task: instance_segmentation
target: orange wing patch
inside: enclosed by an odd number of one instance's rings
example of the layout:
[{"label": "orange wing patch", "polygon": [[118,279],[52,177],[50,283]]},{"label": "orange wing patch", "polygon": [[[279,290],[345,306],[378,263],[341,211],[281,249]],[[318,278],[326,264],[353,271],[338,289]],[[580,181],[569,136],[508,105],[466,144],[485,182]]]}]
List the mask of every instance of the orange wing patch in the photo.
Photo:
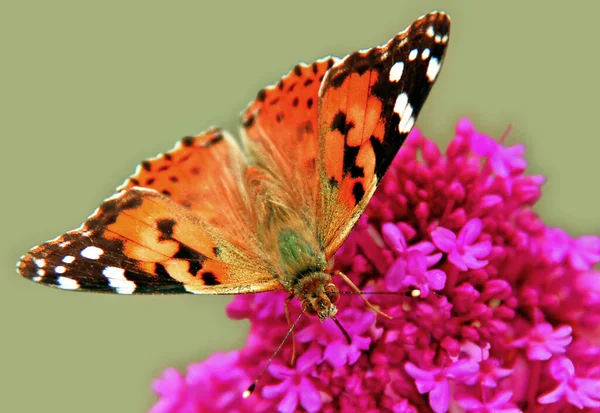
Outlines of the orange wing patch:
[{"label": "orange wing patch", "polygon": [[329,131],[324,138],[326,143],[324,147],[324,166],[326,174],[330,181],[339,183],[339,199],[343,202],[345,207],[352,208],[357,204],[356,200],[360,195],[361,189],[367,187],[367,183],[372,181],[375,168],[375,155],[369,141],[371,136],[378,136],[382,137],[385,130],[385,122],[380,116],[382,109],[382,102],[369,93],[370,88],[375,85],[379,77],[379,72],[370,70],[361,74],[357,73],[352,73],[346,78],[344,88],[328,88],[326,97],[322,99],[320,108],[322,115],[320,119],[319,130]]},{"label": "orange wing patch", "polygon": [[315,62],[310,65],[299,64],[275,85],[262,90],[258,94],[256,100],[251,103],[242,115],[242,122],[249,152],[255,163],[269,171],[287,186],[294,188],[296,193],[308,195],[308,199],[296,200],[302,205],[314,205],[317,188],[316,160],[318,151],[317,116],[318,92],[325,74],[336,62],[336,58],[330,57]]},{"label": "orange wing patch", "polygon": [[141,188],[133,188],[121,192],[105,201],[100,207],[80,228],[32,249],[19,263],[19,272],[26,278],[63,289],[86,291],[113,292],[122,294],[161,293],[233,294],[274,290],[282,287],[275,278],[268,264],[259,258],[249,247],[240,248],[226,241],[218,231],[201,220],[192,212],[155,191]]},{"label": "orange wing patch", "polygon": [[411,26],[393,38],[384,46],[354,53],[348,56],[329,70],[320,89],[318,121],[319,129],[319,192],[317,214],[322,217],[319,221],[318,233],[327,257],[331,257],[342,244],[366,207],[377,186],[414,124],[441,67],[449,35],[450,21],[446,14],[435,12],[422,17]]},{"label": "orange wing patch", "polygon": [[232,138],[221,129],[213,129],[194,137],[190,136],[182,139],[173,150],[160,155],[153,159],[143,161],[135,173],[120,186],[117,191],[137,186],[153,189],[167,196],[179,204],[199,214],[208,222],[219,222],[228,209],[227,199],[224,195],[223,188],[228,188],[228,196],[239,197],[238,187],[240,179],[241,169],[245,163],[243,155],[239,147]]}]

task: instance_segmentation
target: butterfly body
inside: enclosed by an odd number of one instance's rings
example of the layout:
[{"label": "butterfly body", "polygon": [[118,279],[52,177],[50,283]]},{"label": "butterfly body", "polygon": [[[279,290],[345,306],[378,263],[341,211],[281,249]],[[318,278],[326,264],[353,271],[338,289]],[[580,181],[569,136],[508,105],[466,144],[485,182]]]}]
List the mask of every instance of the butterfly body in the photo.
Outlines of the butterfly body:
[{"label": "butterfly body", "polygon": [[18,273],[32,281],[65,290],[135,294],[191,293],[196,294],[241,294],[283,289],[298,298],[307,312],[323,319],[336,315],[339,292],[333,281],[329,262],[359,219],[393,158],[411,130],[440,69],[448,41],[450,21],[444,12],[433,12],[421,17],[383,46],[353,53],[342,59],[328,57],[309,64],[298,64],[276,84],[260,91],[242,115],[242,140],[237,140],[221,129],[212,129],[198,135],[183,138],[173,150],[146,161],[80,227],[31,249],[18,263]]},{"label": "butterfly body", "polygon": [[281,283],[284,289],[292,294],[301,301],[308,314],[316,315],[322,320],[337,314],[337,309],[335,305],[339,298],[339,292],[331,279],[331,275],[326,272],[328,266],[326,258],[321,249],[312,245],[304,239],[296,232],[289,227],[279,233],[279,247],[282,273],[278,279]]}]

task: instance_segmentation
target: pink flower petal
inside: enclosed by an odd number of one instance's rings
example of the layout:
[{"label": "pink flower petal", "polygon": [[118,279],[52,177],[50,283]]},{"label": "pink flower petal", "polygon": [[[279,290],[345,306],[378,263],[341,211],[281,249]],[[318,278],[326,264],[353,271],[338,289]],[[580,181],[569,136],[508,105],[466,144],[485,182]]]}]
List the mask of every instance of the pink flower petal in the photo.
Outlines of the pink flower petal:
[{"label": "pink flower petal", "polygon": [[492,398],[488,404],[492,406],[500,408],[505,406],[511,399],[513,395],[513,391],[505,390],[507,391],[502,391],[498,393]]},{"label": "pink flower petal", "polygon": [[448,381],[439,382],[429,393],[429,403],[432,409],[436,413],[444,413],[448,411],[450,400],[450,390]]},{"label": "pink flower petal", "polygon": [[410,275],[417,276],[423,274],[427,268],[427,260],[425,256],[422,252],[418,251],[410,251],[406,254],[407,264],[406,270]]},{"label": "pink flower petal", "polygon": [[482,229],[482,222],[478,217],[467,222],[465,226],[461,230],[458,235],[457,244],[460,245],[470,245],[478,238],[481,233]]},{"label": "pink flower petal", "polygon": [[468,394],[463,393],[455,395],[455,399],[461,407],[462,407],[467,411],[472,411],[484,408],[484,406],[480,400]]},{"label": "pink flower petal", "polygon": [[385,276],[386,284],[387,288],[391,291],[398,291],[402,288],[404,279],[406,277],[407,269],[407,264],[405,258],[401,257],[396,260],[390,267]]},{"label": "pink flower petal", "polygon": [[462,257],[463,261],[467,268],[472,269],[479,269],[483,268],[488,264],[488,260],[479,260],[477,259],[473,256],[469,254],[467,255],[463,255]]},{"label": "pink flower petal", "polygon": [[566,381],[575,375],[575,368],[571,360],[566,357],[555,357],[550,363],[549,370],[550,368],[550,373],[556,380],[561,381]]},{"label": "pink flower petal", "polygon": [[277,408],[279,413],[292,413],[296,412],[296,408],[298,404],[298,392],[295,388],[291,388],[285,395],[278,405]]},{"label": "pink flower petal", "polygon": [[566,393],[566,385],[560,384],[555,388],[551,391],[543,394],[537,399],[539,403],[544,404],[548,404],[555,403],[559,401],[563,398]]},{"label": "pink flower petal", "polygon": [[497,152],[491,156],[490,160],[490,164],[493,170],[497,175],[501,177],[506,178],[510,176],[510,170],[504,159],[502,158],[501,153]]},{"label": "pink flower petal", "polygon": [[[448,256],[449,261],[453,263],[457,268],[463,271],[467,271],[468,267],[462,255],[455,250],[453,250]],[[472,261],[477,261],[473,259],[472,259]]]},{"label": "pink flower petal", "polygon": [[316,412],[320,410],[322,406],[322,402],[321,397],[319,392],[315,386],[309,379],[303,378],[299,387],[300,403],[305,410],[311,413]]},{"label": "pink flower petal", "polygon": [[491,138],[483,134],[474,131],[470,137],[470,144],[472,149],[477,155],[484,156],[489,156],[496,152],[498,148],[498,144]]},{"label": "pink flower petal", "polygon": [[395,250],[400,252],[406,250],[407,246],[405,238],[402,232],[395,224],[391,223],[384,223],[381,230],[384,241],[389,247]]},{"label": "pink flower petal", "polygon": [[427,260],[427,268],[429,268],[435,265],[440,261],[443,256],[443,254],[441,253],[436,253],[434,254],[428,255],[426,256]]},{"label": "pink flower petal", "polygon": [[278,397],[282,395],[287,391],[289,387],[289,383],[286,381],[282,381],[278,383],[273,385],[266,385],[262,388],[261,393],[263,396],[269,399],[273,399]]},{"label": "pink flower petal", "polygon": [[442,227],[439,227],[430,233],[434,244],[441,250],[447,253],[451,251],[455,248],[456,242],[456,235],[451,231]]},{"label": "pink flower petal", "polygon": [[485,258],[491,253],[492,249],[492,245],[490,241],[483,241],[466,247],[467,252],[474,257],[480,259]]},{"label": "pink flower petal", "polygon": [[298,371],[303,372],[308,371],[313,369],[315,365],[319,363],[322,359],[321,349],[317,346],[313,346],[308,350],[303,353],[298,359],[296,365]]},{"label": "pink flower petal", "polygon": [[461,380],[467,377],[471,376],[479,371],[479,365],[476,361],[468,359],[458,360],[452,364],[446,369],[448,376],[456,379]]},{"label": "pink flower petal", "polygon": [[527,355],[530,360],[547,360],[551,358],[552,354],[550,351],[548,351],[544,345],[536,344],[530,344],[527,350]]},{"label": "pink flower petal", "polygon": [[326,347],[324,354],[324,359],[330,362],[333,367],[339,367],[343,366],[346,362],[348,351],[348,346],[338,341],[336,345],[330,345]]},{"label": "pink flower petal", "polygon": [[268,370],[270,374],[279,379],[284,379],[286,378],[294,375],[294,370],[286,366],[280,364],[276,364],[274,363],[269,366]]}]

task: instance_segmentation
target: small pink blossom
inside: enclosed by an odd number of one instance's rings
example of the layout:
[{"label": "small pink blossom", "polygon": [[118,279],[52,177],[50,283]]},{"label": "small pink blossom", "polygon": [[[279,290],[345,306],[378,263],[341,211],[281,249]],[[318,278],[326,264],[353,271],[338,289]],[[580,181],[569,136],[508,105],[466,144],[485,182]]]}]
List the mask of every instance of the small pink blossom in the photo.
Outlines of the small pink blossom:
[{"label": "small pink blossom", "polygon": [[441,227],[436,228],[431,234],[434,244],[442,251],[448,254],[448,259],[461,270],[476,269],[483,268],[488,264],[488,260],[483,260],[491,253],[492,245],[490,241],[475,242],[481,233],[482,229],[482,222],[478,217],[467,222],[463,228],[459,232],[458,237],[451,231],[445,228]]},{"label": "small pink blossom", "polygon": [[558,402],[564,398],[568,403],[581,409],[585,407],[592,408],[600,408],[600,378],[578,378],[575,373],[575,368],[571,360],[565,357],[556,357],[550,363],[550,374],[558,383],[554,389],[544,394],[538,398],[539,403],[544,404],[550,404]]},{"label": "small pink blossom", "polygon": [[334,367],[340,367],[346,364],[353,365],[364,351],[368,349],[372,340],[368,333],[370,328],[374,325],[376,317],[374,313],[370,312],[364,312],[356,309],[348,308],[342,311],[337,317],[343,325],[347,326],[346,330],[351,338],[351,343],[347,343],[346,339],[332,320],[327,320],[322,323],[310,323],[296,334],[297,341],[305,343],[316,342],[325,346],[325,351],[322,359],[327,361]]},{"label": "small pink blossom", "polygon": [[591,235],[586,235],[573,240],[573,244],[568,255],[570,264],[574,269],[581,270],[589,270],[596,264],[600,262],[600,237]]},{"label": "small pink blossom", "polygon": [[310,377],[316,366],[322,360],[321,349],[315,346],[303,353],[298,359],[294,369],[281,364],[274,364],[269,367],[269,372],[276,378],[282,380],[277,384],[265,386],[262,390],[262,395],[268,399],[275,399],[280,400],[277,406],[277,411],[281,413],[291,413],[296,412],[299,403],[306,411],[311,413],[319,411],[322,406],[322,402],[319,390],[316,385],[316,380]]},{"label": "small pink blossom", "polygon": [[[437,264],[442,257],[442,253],[436,252],[436,248],[431,242],[425,241],[409,246],[403,233],[398,226],[391,223],[385,223],[382,227],[381,231],[385,242],[391,249],[396,258],[387,271],[385,277],[387,288],[391,291],[398,291],[405,287],[413,287],[419,289],[422,297],[426,297],[429,293],[430,289],[434,291],[439,291],[444,287],[446,279],[446,274],[442,271],[438,269],[429,269]],[[411,230],[404,228],[407,232]]]},{"label": "small pink blossom", "polygon": [[485,135],[478,132],[475,132],[470,135],[471,140],[470,142],[474,152],[478,155],[488,158],[493,171],[500,177],[506,178],[514,174],[522,173],[528,165],[523,157],[525,150],[524,145],[516,145],[508,147],[504,147],[500,143]]},{"label": "small pink blossom", "polygon": [[422,394],[429,393],[429,403],[434,412],[439,413],[447,412],[451,398],[450,391],[450,379],[461,381],[466,379],[474,375],[478,371],[479,367],[475,361],[469,360],[460,360],[445,368],[435,368],[425,369],[419,368],[409,361],[405,365],[405,369],[408,374],[415,379],[415,384],[419,393]]},{"label": "small pink blossom", "polygon": [[545,236],[546,239],[544,245],[546,254],[554,263],[560,263],[564,260],[568,261],[572,268],[579,270],[589,270],[596,264],[600,262],[600,237],[592,235],[585,235],[576,239],[571,238],[562,228],[547,228]]},{"label": "small pink blossom", "polygon": [[494,358],[490,358],[486,360],[482,360],[479,365],[480,367],[478,372],[473,382],[480,383],[482,387],[496,388],[499,382],[501,382],[503,378],[507,377],[514,373],[513,369],[501,367],[500,360]]},{"label": "small pink blossom", "polygon": [[446,275],[442,270],[436,269],[429,270],[427,257],[419,250],[408,251],[402,256],[395,260],[386,273],[386,285],[390,291],[398,291],[403,287],[411,286],[419,289],[421,296],[425,297],[429,294],[429,290],[438,291],[444,287],[446,280]]},{"label": "small pink blossom", "polygon": [[573,329],[569,326],[563,326],[553,329],[552,325],[548,323],[542,323],[537,325],[529,332],[529,336],[514,340],[512,344],[515,347],[526,347],[529,360],[548,360],[554,354],[563,354],[566,350],[566,346],[571,343],[572,339],[571,333]]}]

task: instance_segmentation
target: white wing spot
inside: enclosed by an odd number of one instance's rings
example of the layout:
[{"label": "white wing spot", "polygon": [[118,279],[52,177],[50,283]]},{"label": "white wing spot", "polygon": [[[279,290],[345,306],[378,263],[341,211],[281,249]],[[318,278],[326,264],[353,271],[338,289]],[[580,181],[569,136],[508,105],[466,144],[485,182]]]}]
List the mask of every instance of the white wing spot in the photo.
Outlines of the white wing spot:
[{"label": "white wing spot", "polygon": [[132,281],[125,279],[125,270],[121,268],[115,267],[105,267],[102,273],[108,280],[111,287],[115,288],[118,294],[132,294],[136,288],[136,284]]},{"label": "white wing spot", "polygon": [[426,33],[427,36],[431,38],[432,37],[433,37],[435,33],[435,29],[434,29],[433,25],[430,25],[427,30]]},{"label": "white wing spot", "polygon": [[70,243],[71,245],[71,241],[65,241],[57,245],[61,248],[63,248],[69,245]]},{"label": "white wing spot", "polygon": [[408,100],[408,95],[404,92],[397,97],[394,108],[394,112],[400,116],[400,121],[398,127],[399,133],[406,133],[410,131],[414,125],[415,120],[412,115],[413,111],[413,107]]},{"label": "white wing spot", "polygon": [[38,276],[35,276],[30,279],[35,282],[39,282],[40,281],[42,277]]},{"label": "white wing spot", "polygon": [[422,51],[421,58],[424,60],[428,59],[430,55],[430,49],[428,48],[426,48]]},{"label": "white wing spot", "polygon": [[447,34],[443,36],[441,40],[441,41],[443,44],[447,43],[448,39],[448,35]]},{"label": "white wing spot", "polygon": [[46,272],[46,271],[42,269],[38,269],[37,272],[37,274],[39,277],[40,278],[44,276],[45,276]]},{"label": "white wing spot", "polygon": [[405,92],[397,96],[395,103],[393,111],[396,113],[402,118],[405,110],[408,103],[408,95]]},{"label": "white wing spot", "polygon": [[396,62],[392,67],[389,74],[389,80],[392,82],[397,82],[401,79],[404,67],[404,62]]},{"label": "white wing spot", "polygon": [[76,290],[80,288],[80,287],[79,283],[75,280],[71,278],[61,276],[57,278],[58,286],[59,288],[67,290]]},{"label": "white wing spot", "polygon": [[75,257],[70,255],[66,255],[68,256],[63,257],[62,262],[69,264],[70,264],[75,261]]},{"label": "white wing spot", "polygon": [[[399,131],[402,133],[409,133],[412,129],[415,123],[415,118],[412,116],[408,116],[404,118],[403,118],[400,123],[398,127]],[[410,107],[411,111],[412,114],[412,107]]]},{"label": "white wing spot", "polygon": [[411,61],[415,60],[418,54],[418,49],[412,49],[408,57],[409,61]]},{"label": "white wing spot", "polygon": [[42,268],[46,265],[46,263],[45,259],[34,259],[34,262],[37,267]]},{"label": "white wing spot", "polygon": [[56,268],[55,266],[54,272],[59,273],[57,274],[62,274],[66,272],[66,267],[62,266],[57,266]]},{"label": "white wing spot", "polygon": [[84,257],[85,258],[96,260],[105,252],[100,248],[93,246],[88,246],[81,251],[80,255]]},{"label": "white wing spot", "polygon": [[431,83],[432,82],[436,79],[441,67],[439,60],[434,57],[430,59],[427,70],[426,75]]},{"label": "white wing spot", "polygon": [[441,35],[437,34],[435,37],[435,43],[439,43],[443,40],[442,39]]}]

